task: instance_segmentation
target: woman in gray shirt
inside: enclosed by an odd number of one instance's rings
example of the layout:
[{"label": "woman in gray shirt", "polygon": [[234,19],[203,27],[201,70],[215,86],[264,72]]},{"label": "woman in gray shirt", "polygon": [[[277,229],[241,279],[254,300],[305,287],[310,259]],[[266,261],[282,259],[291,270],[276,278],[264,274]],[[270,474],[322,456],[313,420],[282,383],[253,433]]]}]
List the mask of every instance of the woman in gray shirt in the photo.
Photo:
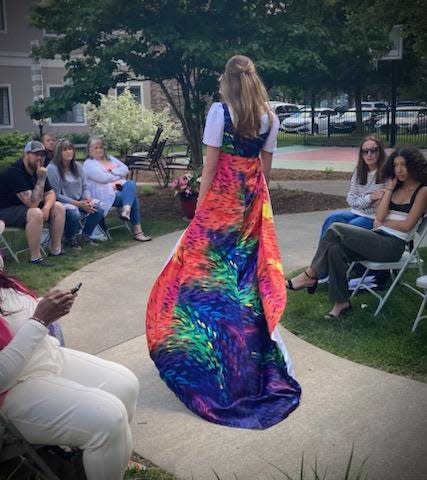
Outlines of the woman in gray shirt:
[{"label": "woman in gray shirt", "polygon": [[[72,143],[66,139],[62,139],[57,142],[54,156],[47,168],[48,176],[49,181],[55,191],[58,201],[64,204],[66,215],[64,234],[64,245],[73,248],[80,248],[81,245],[91,243],[90,237],[94,229],[104,217],[104,210],[100,202],[92,199],[87,186],[84,172],[82,166],[78,164],[75,158],[75,149]],[[80,220],[82,215],[86,216],[83,229],[81,235],[77,236],[80,228]]]}]

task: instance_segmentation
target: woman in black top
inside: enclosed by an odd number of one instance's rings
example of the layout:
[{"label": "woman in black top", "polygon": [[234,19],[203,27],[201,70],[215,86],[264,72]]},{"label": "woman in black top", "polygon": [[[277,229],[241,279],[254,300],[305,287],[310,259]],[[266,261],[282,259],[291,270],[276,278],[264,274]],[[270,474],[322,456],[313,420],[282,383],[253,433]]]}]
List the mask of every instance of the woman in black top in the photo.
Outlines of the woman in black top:
[{"label": "woman in black top", "polygon": [[384,195],[376,211],[374,230],[367,230],[353,225],[333,223],[319,243],[317,251],[309,267],[303,272],[288,282],[288,288],[292,290],[307,288],[308,293],[314,293],[317,288],[317,272],[326,272],[329,276],[329,297],[334,306],[326,316],[328,318],[336,318],[351,308],[347,286],[346,272],[349,262],[363,260],[383,262],[399,261],[407,243],[414,237],[417,228],[426,211],[427,205],[427,161],[421,152],[414,148],[401,148],[394,151],[387,160],[384,169],[384,175],[387,181]]}]

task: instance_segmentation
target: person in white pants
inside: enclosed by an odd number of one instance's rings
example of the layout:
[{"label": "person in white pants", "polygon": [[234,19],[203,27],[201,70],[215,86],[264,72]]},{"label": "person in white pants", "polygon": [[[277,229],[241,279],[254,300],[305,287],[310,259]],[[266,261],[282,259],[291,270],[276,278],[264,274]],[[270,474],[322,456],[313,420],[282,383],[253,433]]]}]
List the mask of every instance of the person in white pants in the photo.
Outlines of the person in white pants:
[{"label": "person in white pants", "polygon": [[134,413],[139,390],[138,380],[132,372],[123,366],[88,354],[59,346],[59,342],[48,334],[48,324],[67,314],[71,308],[76,295],[69,291],[52,290],[39,301],[24,287],[0,270],[0,407],[30,443],[52,445],[65,445],[82,449],[84,469],[88,480],[121,480],[126,469],[132,450],[130,423]]}]

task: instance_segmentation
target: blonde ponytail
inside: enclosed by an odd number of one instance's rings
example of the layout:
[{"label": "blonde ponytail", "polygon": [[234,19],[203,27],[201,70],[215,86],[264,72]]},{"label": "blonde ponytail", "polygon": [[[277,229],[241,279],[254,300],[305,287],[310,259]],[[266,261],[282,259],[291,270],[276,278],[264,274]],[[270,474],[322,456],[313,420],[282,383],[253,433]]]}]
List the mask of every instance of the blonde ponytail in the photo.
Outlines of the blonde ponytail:
[{"label": "blonde ponytail", "polygon": [[258,75],[254,64],[250,58],[242,55],[235,55],[226,64],[225,71],[220,81],[220,93],[225,102],[230,106],[233,112],[235,129],[242,137],[251,138],[258,138],[261,122],[261,116],[265,113],[269,114],[270,124],[272,120],[272,114],[268,104],[268,96],[266,90],[262,81]]}]

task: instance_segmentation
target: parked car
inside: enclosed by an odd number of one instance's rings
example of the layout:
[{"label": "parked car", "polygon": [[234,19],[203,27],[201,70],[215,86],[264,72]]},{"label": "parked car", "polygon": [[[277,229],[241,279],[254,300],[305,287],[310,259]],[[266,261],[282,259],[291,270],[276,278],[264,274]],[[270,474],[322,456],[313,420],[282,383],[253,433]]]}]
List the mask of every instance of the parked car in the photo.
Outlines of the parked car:
[{"label": "parked car", "polygon": [[361,102],[361,104],[362,110],[369,109],[373,109],[381,111],[387,111],[389,110],[389,106],[386,103],[382,102],[375,101],[373,102]]},{"label": "parked car", "polygon": [[[292,132],[297,133],[313,133],[312,126],[312,114],[311,110],[306,110],[284,119],[281,123],[281,130],[290,133]],[[334,120],[337,115],[333,109],[327,108],[316,108],[314,112],[314,133],[324,134],[328,132],[328,123],[333,124]],[[328,121],[328,117],[331,119]]]},{"label": "parked car", "polygon": [[[395,119],[396,131],[403,131],[409,133],[415,134],[427,132],[427,107],[419,106],[414,106],[410,107],[406,106],[404,107],[396,107],[396,115]],[[376,122],[375,127],[376,131],[383,133],[387,133],[391,126],[391,113],[388,117],[386,116]]]},{"label": "parked car", "polygon": [[[341,114],[334,120],[333,125],[333,131],[337,133],[350,133],[356,130],[356,109],[351,107],[348,111]],[[366,108],[362,110],[362,121],[365,131],[370,132],[374,131],[376,122],[386,113],[373,108]]]},{"label": "parked car", "polygon": [[398,101],[396,104],[397,107],[414,107],[423,106],[419,101],[409,100],[405,100],[401,101]]},{"label": "parked car", "polygon": [[276,101],[270,101],[269,103],[272,109],[276,114],[278,117],[280,122],[281,122],[286,118],[294,114],[295,113],[299,112],[299,107],[295,104],[287,103]]}]

